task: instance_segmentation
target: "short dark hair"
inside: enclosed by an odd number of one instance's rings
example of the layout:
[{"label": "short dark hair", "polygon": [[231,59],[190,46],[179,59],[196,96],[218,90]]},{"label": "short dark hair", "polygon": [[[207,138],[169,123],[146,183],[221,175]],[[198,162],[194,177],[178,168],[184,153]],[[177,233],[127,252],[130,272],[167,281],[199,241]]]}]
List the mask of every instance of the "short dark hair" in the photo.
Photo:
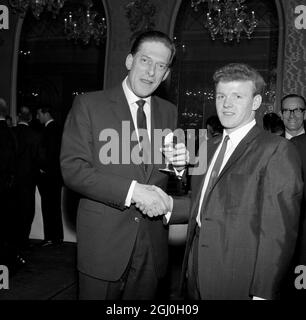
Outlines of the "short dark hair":
[{"label": "short dark hair", "polygon": [[268,113],[263,116],[263,128],[266,130],[272,132],[270,133],[275,133],[280,131],[284,132],[285,131],[285,127],[283,122],[279,116],[276,113],[272,112],[270,113]]},{"label": "short dark hair", "polygon": [[19,113],[18,114],[18,119],[19,121],[30,122],[32,119],[32,114],[29,107],[25,106],[22,106],[20,109]]},{"label": "short dark hair", "polygon": [[48,113],[52,116],[50,117],[54,117],[54,108],[49,105],[44,105],[42,106],[37,108],[37,112],[38,110],[42,110],[40,111],[45,114],[46,113]]},{"label": "short dark hair", "polygon": [[215,71],[214,75],[212,76],[216,86],[219,82],[242,81],[252,81],[254,85],[254,95],[260,94],[262,95],[265,86],[265,82],[263,78],[259,73],[259,72],[250,66],[246,64],[240,63],[232,63],[226,65]]},{"label": "short dark hair", "polygon": [[0,98],[0,116],[4,117],[6,116],[8,112],[8,108],[6,102],[3,98]]},{"label": "short dark hair", "polygon": [[286,100],[288,98],[298,98],[302,100],[304,105],[304,108],[306,108],[306,101],[304,97],[302,95],[296,94],[292,93],[294,94],[288,94],[284,96],[281,100],[281,110],[283,110],[283,104],[284,100]]},{"label": "short dark hair", "polygon": [[174,42],[171,40],[169,36],[164,33],[160,31],[155,30],[151,30],[142,33],[136,37],[131,47],[130,54],[134,55],[138,52],[141,45],[145,42],[153,41],[155,42],[159,42],[163,43],[166,47],[170,49],[171,53],[171,55],[169,63],[169,68],[171,65],[176,52],[176,48]]}]

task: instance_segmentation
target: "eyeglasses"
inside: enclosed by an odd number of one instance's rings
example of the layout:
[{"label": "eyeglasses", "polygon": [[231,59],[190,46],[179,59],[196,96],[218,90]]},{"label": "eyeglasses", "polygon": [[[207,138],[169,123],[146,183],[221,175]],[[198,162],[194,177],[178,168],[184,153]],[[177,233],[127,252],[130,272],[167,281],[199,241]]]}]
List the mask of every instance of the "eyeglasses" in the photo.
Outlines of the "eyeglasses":
[{"label": "eyeglasses", "polygon": [[290,117],[292,112],[294,115],[295,116],[299,117],[300,116],[304,113],[305,109],[301,108],[289,109],[284,109],[286,108],[282,109],[282,112],[285,117]]}]

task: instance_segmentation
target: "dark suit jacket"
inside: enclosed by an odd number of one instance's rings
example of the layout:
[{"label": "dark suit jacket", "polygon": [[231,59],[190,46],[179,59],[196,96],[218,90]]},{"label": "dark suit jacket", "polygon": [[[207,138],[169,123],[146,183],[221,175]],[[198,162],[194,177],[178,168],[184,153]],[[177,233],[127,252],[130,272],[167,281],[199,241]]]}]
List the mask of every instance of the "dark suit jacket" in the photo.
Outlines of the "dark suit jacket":
[{"label": "dark suit jacket", "polygon": [[[144,219],[147,224],[152,242],[152,249],[158,276],[164,276],[167,264],[168,229],[163,225],[161,218],[150,219],[145,217],[133,205],[129,208],[125,208],[125,201],[132,180],[136,180],[140,183],[155,185],[166,188],[167,176],[158,171],[160,165],[150,166],[146,175],[142,165],[131,164],[121,164],[122,148],[130,155],[130,150],[139,148],[136,140],[129,145],[128,135],[122,136],[122,122],[125,121],[130,126],[130,130],[134,131],[133,120],[121,85],[110,90],[96,92],[77,96],[66,121],[62,142],[61,159],[61,165],[64,180],[67,186],[82,195],[78,209],[77,226],[78,254],[78,267],[80,271],[103,280],[115,281],[121,277],[126,268],[131,255],[140,223],[140,219]],[[151,102],[151,128],[169,128],[173,130],[176,125],[177,116],[175,107],[167,101],[153,96]],[[119,155],[119,163],[101,164],[100,155],[109,145],[115,147],[110,154],[115,157]],[[112,140],[107,139],[107,135],[112,135]],[[121,140],[127,138],[127,143]]]},{"label": "dark suit jacket", "polygon": [[3,201],[5,200],[4,192],[8,192],[8,190],[13,184],[15,180],[16,172],[16,159],[17,143],[12,131],[7,125],[5,120],[0,120],[0,194]]},{"label": "dark suit jacket", "polygon": [[40,138],[38,134],[30,127],[24,124],[19,124],[13,128],[18,144],[17,155],[17,179],[19,184],[26,185],[30,185],[32,186],[36,184],[36,181],[39,170],[39,152]]},{"label": "dark suit jacket", "polygon": [[[296,150],[290,142],[283,138],[266,132],[255,126],[239,144],[223,169],[203,206],[204,212],[199,236],[198,267],[200,291],[202,299],[249,299],[253,296],[269,299],[278,298],[281,282],[289,267],[293,254],[296,242],[301,199],[303,187],[301,172],[301,165]],[[183,268],[183,278],[186,271],[188,256],[196,226],[196,217],[199,205],[199,200],[203,182],[203,177],[202,182],[193,184],[199,189],[193,190],[185,256]],[[212,157],[220,140],[216,139],[208,140],[208,162]],[[172,218],[174,222],[177,214],[180,219],[178,204],[182,209],[181,204],[177,202],[174,207]],[[199,181],[199,176],[194,178]]]},{"label": "dark suit jacket", "polygon": [[48,125],[44,127],[42,134],[41,142],[40,155],[40,167],[45,173],[48,179],[61,180],[60,158],[61,138],[61,131],[56,122],[52,120]]},{"label": "dark suit jacket", "polygon": [[297,258],[297,264],[306,264],[306,182],[305,184],[306,178],[306,134],[303,134],[292,138],[290,141],[294,143],[297,148],[298,151],[302,161],[303,174],[304,184],[304,195],[303,199],[301,216],[300,223],[300,231],[298,239]]}]

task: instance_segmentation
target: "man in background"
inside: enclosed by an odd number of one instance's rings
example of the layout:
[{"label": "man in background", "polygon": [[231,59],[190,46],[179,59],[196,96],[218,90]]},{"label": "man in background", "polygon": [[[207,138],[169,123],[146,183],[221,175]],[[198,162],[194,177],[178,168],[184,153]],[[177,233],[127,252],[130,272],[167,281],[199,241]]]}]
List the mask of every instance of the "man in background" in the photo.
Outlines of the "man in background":
[{"label": "man in background", "polygon": [[281,116],[285,126],[285,138],[290,140],[291,138],[305,133],[304,125],[305,115],[306,102],[304,97],[300,95],[294,94],[288,94],[282,98],[281,103]]},{"label": "man in background", "polygon": [[63,243],[63,230],[61,204],[61,193],[63,184],[61,175],[59,158],[61,143],[61,132],[53,116],[53,109],[49,106],[45,106],[37,109],[37,118],[44,127],[42,133],[40,153],[40,169],[38,187],[41,197],[41,204],[44,232],[44,240],[42,243],[43,246],[57,245]]},{"label": "man in background", "polygon": [[0,98],[0,210],[1,227],[0,238],[0,263],[9,267],[11,274],[15,271],[18,266],[19,261],[18,260],[16,240],[17,236],[16,232],[15,223],[16,219],[14,205],[16,203],[14,197],[15,193],[16,171],[17,143],[12,131],[7,125],[6,118],[8,111],[7,105],[4,99]]},{"label": "man in background", "polygon": [[18,114],[17,126],[13,128],[18,143],[17,154],[16,187],[16,216],[19,220],[15,223],[19,225],[18,231],[19,246],[21,249],[29,247],[29,238],[31,227],[35,214],[35,193],[39,170],[39,145],[40,141],[39,136],[29,125],[32,119],[32,114],[30,110],[27,106],[22,106]]},{"label": "man in background", "polygon": [[[306,182],[306,133],[296,136],[291,139],[292,142],[296,147],[301,158],[302,162],[303,175],[304,185],[304,191],[302,204],[301,211],[300,223],[299,232],[296,250],[294,260],[294,268],[299,265],[306,265]],[[305,300],[306,294],[305,290],[300,290],[297,292],[295,291],[294,293],[298,293],[298,295],[295,294],[294,297],[300,298]],[[291,285],[292,287],[292,282]]]}]

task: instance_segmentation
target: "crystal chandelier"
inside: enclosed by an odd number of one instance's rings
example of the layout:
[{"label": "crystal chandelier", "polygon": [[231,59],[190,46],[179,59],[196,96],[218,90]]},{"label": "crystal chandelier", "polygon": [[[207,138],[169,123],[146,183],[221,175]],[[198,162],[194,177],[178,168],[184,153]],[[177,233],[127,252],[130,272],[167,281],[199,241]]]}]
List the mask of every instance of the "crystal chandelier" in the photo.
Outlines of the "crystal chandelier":
[{"label": "crystal chandelier", "polygon": [[39,19],[41,14],[44,10],[51,12],[54,18],[58,15],[61,8],[63,7],[66,0],[9,0],[9,4],[12,8],[14,13],[18,12],[21,16],[25,16],[28,9],[30,8],[33,14],[36,19]]},{"label": "crystal chandelier", "polygon": [[206,21],[205,26],[209,31],[212,39],[215,40],[215,38],[218,34],[223,36],[223,42],[231,41],[235,38],[239,43],[242,31],[246,34],[248,39],[250,39],[253,32],[257,25],[257,21],[255,18],[255,14],[253,10],[250,15],[246,12],[247,7],[243,3],[247,0],[191,0],[191,7],[196,11],[198,11],[198,6],[202,3],[207,2],[208,4],[207,20]]},{"label": "crystal chandelier", "polygon": [[98,12],[92,9],[93,4],[92,1],[88,1],[85,10],[81,8],[73,12],[69,12],[68,16],[64,20],[64,31],[68,40],[73,40],[77,43],[78,41],[82,41],[85,45],[89,44],[92,37],[97,45],[101,44],[106,36],[107,27],[105,17],[101,17]]}]

